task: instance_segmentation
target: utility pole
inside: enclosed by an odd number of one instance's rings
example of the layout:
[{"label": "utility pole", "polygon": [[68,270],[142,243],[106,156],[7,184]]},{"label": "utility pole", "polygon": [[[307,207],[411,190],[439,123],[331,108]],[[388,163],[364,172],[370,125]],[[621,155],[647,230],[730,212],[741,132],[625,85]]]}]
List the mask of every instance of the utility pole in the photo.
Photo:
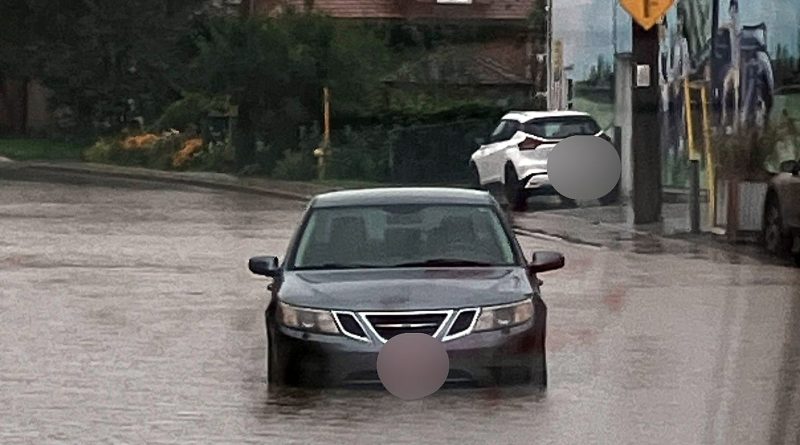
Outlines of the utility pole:
[{"label": "utility pole", "polygon": [[661,134],[658,113],[660,101],[658,74],[659,39],[657,26],[646,30],[635,21],[632,21],[634,83],[632,97],[632,152],[633,188],[632,205],[634,216],[634,224],[642,224],[655,223],[661,221],[662,195],[661,170],[661,154],[657,135]]},{"label": "utility pole", "polygon": [[552,111],[553,107],[552,103],[553,101],[553,70],[552,49],[553,41],[552,37],[553,33],[552,16],[552,0],[546,0],[546,34],[547,56],[547,109]]},{"label": "utility pole", "polygon": [[618,9],[617,0],[611,0],[612,10],[612,39],[613,51],[615,58],[618,53],[618,31],[617,27],[618,23],[617,17],[618,13]]}]

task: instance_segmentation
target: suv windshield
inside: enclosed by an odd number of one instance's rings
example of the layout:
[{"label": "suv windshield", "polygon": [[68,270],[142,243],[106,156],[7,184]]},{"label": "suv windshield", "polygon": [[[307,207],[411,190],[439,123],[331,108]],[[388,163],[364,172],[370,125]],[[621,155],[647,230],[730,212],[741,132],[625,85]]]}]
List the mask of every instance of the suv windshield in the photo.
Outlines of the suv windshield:
[{"label": "suv windshield", "polygon": [[601,129],[595,120],[587,116],[566,116],[542,119],[539,119],[525,123],[523,128],[526,133],[531,134],[538,137],[550,139],[564,139],[572,136],[587,135],[595,135],[601,131]]},{"label": "suv windshield", "polygon": [[511,266],[517,263],[511,242],[495,210],[489,206],[459,205],[389,205],[359,207],[325,208],[313,210],[301,233],[291,269],[325,269],[460,266],[472,267],[485,266]]}]

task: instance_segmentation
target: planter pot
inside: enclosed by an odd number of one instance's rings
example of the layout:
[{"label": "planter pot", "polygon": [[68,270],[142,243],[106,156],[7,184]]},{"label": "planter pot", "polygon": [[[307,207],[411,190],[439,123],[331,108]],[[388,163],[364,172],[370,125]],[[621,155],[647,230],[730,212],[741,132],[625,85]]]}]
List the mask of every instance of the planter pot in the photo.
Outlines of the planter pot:
[{"label": "planter pot", "polygon": [[736,233],[741,232],[761,232],[763,223],[763,213],[768,183],[757,181],[718,180],[716,190],[716,206],[715,225],[719,227],[726,227],[728,231]]}]

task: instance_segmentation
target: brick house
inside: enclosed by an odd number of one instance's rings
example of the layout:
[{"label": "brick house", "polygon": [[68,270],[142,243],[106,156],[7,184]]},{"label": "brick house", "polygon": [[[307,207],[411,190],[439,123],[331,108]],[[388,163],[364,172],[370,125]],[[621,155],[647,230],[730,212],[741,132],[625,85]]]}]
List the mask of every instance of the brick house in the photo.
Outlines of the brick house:
[{"label": "brick house", "polygon": [[546,68],[544,27],[540,25],[536,31],[530,26],[532,13],[544,14],[544,0],[250,0],[251,13],[274,15],[289,8],[298,11],[314,11],[342,20],[355,20],[402,25],[403,30],[413,35],[415,30],[434,29],[443,34],[455,34],[468,30],[471,35],[481,37],[472,39],[462,37],[451,43],[425,44],[426,50],[421,58],[406,63],[397,71],[386,78],[387,92],[418,92],[438,97],[454,99],[481,98],[503,107],[531,107],[535,96],[546,92]]}]

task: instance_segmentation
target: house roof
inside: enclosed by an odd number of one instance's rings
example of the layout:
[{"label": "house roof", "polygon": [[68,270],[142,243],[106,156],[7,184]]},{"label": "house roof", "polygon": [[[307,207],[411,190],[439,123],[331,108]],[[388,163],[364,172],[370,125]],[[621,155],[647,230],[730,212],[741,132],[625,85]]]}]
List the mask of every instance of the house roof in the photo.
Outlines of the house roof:
[{"label": "house roof", "polygon": [[509,20],[526,20],[536,3],[529,0],[472,0],[472,4],[441,4],[434,0],[260,0],[259,9],[268,13],[291,8],[301,11],[305,11],[310,3],[312,10],[326,14],[336,18],[362,19],[366,18],[389,19],[425,19],[429,18],[442,19]]}]

